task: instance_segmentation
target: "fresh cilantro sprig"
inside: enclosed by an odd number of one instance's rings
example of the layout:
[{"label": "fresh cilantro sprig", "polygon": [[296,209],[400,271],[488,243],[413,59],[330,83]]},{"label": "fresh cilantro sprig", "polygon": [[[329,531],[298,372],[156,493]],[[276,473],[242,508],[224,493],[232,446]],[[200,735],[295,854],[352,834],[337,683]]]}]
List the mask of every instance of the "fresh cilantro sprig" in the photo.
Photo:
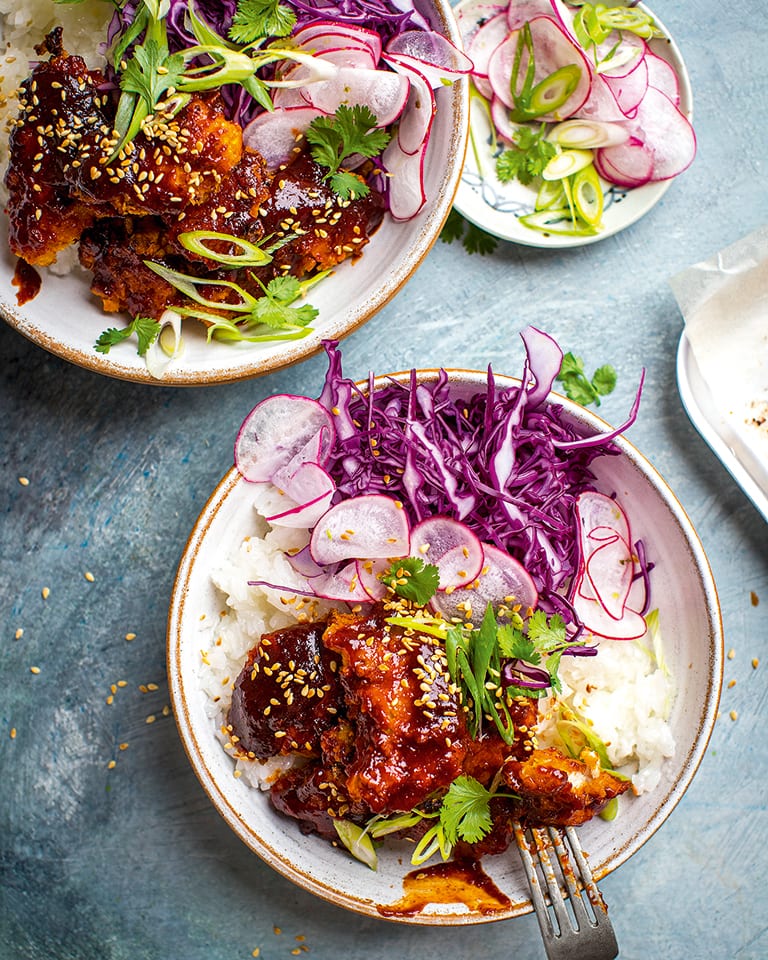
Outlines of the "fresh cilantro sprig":
[{"label": "fresh cilantro sprig", "polygon": [[136,334],[138,341],[138,354],[144,357],[149,347],[156,341],[161,329],[161,325],[159,321],[147,317],[137,316],[123,329],[109,328],[102,332],[94,345],[96,351],[103,354],[109,353],[110,348]]},{"label": "fresh cilantro sprig", "polygon": [[439,586],[439,570],[435,565],[426,563],[421,557],[406,557],[395,560],[389,569],[379,578],[399,596],[420,606],[425,606],[434,595]]},{"label": "fresh cilantro sprig", "polygon": [[556,379],[563,384],[564,391],[569,398],[585,406],[591,404],[600,405],[600,397],[610,394],[616,386],[617,378],[615,369],[610,365],[602,365],[596,369],[591,378],[586,376],[583,359],[568,351],[563,357],[560,371]]},{"label": "fresh cilantro sprig", "polygon": [[491,830],[492,822],[490,803],[493,794],[476,779],[467,775],[462,775],[452,782],[443,800],[440,810],[440,820],[449,843],[454,844],[460,839],[473,844],[480,840]]},{"label": "fresh cilantro sprig", "polygon": [[440,241],[447,243],[451,243],[460,239],[466,251],[471,254],[487,255],[495,251],[498,245],[496,238],[486,233],[474,224],[464,218],[456,209],[452,207],[440,234]]},{"label": "fresh cilantro sprig", "polygon": [[328,171],[324,176],[335,193],[343,200],[367,196],[371,189],[354,173],[343,169],[343,161],[350,156],[357,154],[367,158],[375,157],[383,151],[390,139],[390,134],[377,127],[377,118],[367,106],[358,104],[351,106],[341,104],[334,115],[318,117],[309,126],[305,134],[313,159]]},{"label": "fresh cilantro sprig", "polygon": [[[498,641],[501,655],[504,659],[520,661],[535,667],[540,667],[548,673],[550,687],[554,690],[561,690],[561,685],[558,675],[559,664],[564,650],[570,645],[566,632],[565,623],[559,613],[549,617],[541,610],[537,610],[525,621],[522,627],[506,624],[500,625],[498,629]],[[531,696],[544,696],[549,691],[532,689],[523,685],[513,686],[507,688],[512,695]]]},{"label": "fresh cilantro sprig", "polygon": [[278,0],[238,0],[237,8],[228,33],[229,39],[238,44],[249,45],[264,37],[283,37],[289,35],[296,23],[296,15],[292,8]]},{"label": "fresh cilantro sprig", "polygon": [[525,186],[541,175],[548,163],[557,153],[556,145],[546,139],[547,125],[543,123],[537,127],[521,126],[513,136],[513,147],[501,153],[496,159],[496,175],[503,184],[516,179]]}]

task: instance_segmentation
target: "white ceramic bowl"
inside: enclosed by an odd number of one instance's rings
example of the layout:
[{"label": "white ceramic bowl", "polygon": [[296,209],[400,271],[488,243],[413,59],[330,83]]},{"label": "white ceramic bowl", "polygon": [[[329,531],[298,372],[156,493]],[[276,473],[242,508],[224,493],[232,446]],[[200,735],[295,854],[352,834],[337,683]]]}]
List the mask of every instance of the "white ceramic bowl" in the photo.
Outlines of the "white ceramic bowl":
[{"label": "white ceramic bowl", "polygon": [[[100,302],[89,291],[90,275],[79,269],[62,277],[46,272],[41,292],[26,304],[18,307],[13,279],[15,260],[7,250],[5,217],[0,225],[0,314],[14,328],[41,347],[73,363],[99,373],[126,380],[165,385],[202,385],[229,382],[265,374],[299,361],[321,349],[322,339],[341,339],[373,316],[398,292],[422,262],[439,235],[452,204],[461,173],[468,133],[468,80],[463,78],[436,91],[437,109],[426,162],[425,185],[429,200],[419,215],[407,222],[394,222],[388,215],[357,262],[345,262],[311,292],[310,302],[320,311],[312,326],[314,332],[302,340],[261,344],[206,343],[203,325],[184,321],[184,353],[168,368],[160,381],[149,374],[132,338],[103,355],[92,349],[96,338],[109,326],[122,326],[127,318],[103,313]],[[434,28],[460,47],[461,42],[449,0],[425,0],[417,4]]]},{"label": "white ceramic bowl", "polygon": [[[403,896],[403,879],[410,869],[408,848],[394,843],[381,847],[377,873],[316,836],[303,836],[295,822],[275,812],[265,795],[233,776],[233,762],[223,749],[198,678],[201,652],[211,644],[224,600],[211,581],[211,571],[233,554],[244,537],[254,534],[253,488],[232,468],[214,492],[196,523],[180,563],[170,606],[168,630],[168,675],[173,706],[181,737],[196,774],[220,814],[240,838],[272,867],[304,888],[336,904],[367,915],[381,916],[380,908],[396,902]],[[715,586],[702,546],[680,503],[650,463],[624,438],[617,439],[621,455],[598,458],[593,465],[599,489],[615,493],[627,511],[635,537],[643,538],[652,552],[654,604],[660,611],[665,655],[678,689],[670,721],[677,745],[676,755],[664,765],[661,782],[653,791],[636,798],[623,798],[620,816],[610,824],[598,818],[579,830],[597,880],[628,859],[661,825],[684,794],[700,763],[714,724],[721,687],[723,656],[722,626]],[[441,925],[470,924],[516,916],[533,910],[515,849],[501,855],[483,858],[482,868],[510,901],[501,911],[485,914],[454,904],[429,906],[416,915],[396,917],[403,922]],[[599,417],[566,399],[556,397],[584,435],[604,431],[607,425]],[[484,372],[449,370],[456,391],[475,392],[487,384]],[[496,376],[499,386],[520,383],[514,379]],[[436,371],[424,371],[421,379],[433,379]]]}]

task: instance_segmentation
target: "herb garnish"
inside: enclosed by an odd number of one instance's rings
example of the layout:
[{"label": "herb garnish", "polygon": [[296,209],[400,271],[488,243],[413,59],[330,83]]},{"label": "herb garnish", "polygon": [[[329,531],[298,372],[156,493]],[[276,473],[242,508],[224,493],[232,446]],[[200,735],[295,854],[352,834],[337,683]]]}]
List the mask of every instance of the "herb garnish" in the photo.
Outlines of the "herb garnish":
[{"label": "herb garnish", "polygon": [[583,359],[568,351],[563,357],[560,371],[555,379],[563,384],[565,394],[570,399],[585,406],[591,403],[600,406],[600,396],[608,395],[614,390],[617,380],[616,371],[612,365],[603,365],[598,367],[589,379],[585,373]]},{"label": "herb garnish", "polygon": [[290,7],[278,0],[238,0],[237,7],[228,35],[233,42],[248,45],[266,36],[283,37],[289,35],[296,23],[296,14]]},{"label": "herb garnish", "polygon": [[503,184],[517,179],[526,186],[541,175],[548,163],[557,153],[557,148],[554,143],[546,139],[547,125],[543,123],[538,128],[528,127],[520,127],[513,136],[514,147],[505,151],[498,156],[496,162],[496,175]]},{"label": "herb garnish", "polygon": [[367,106],[358,104],[350,106],[342,104],[337,109],[335,115],[319,117],[312,121],[304,135],[311,146],[310,152],[314,160],[329,171],[324,177],[338,196],[344,200],[367,196],[371,189],[356,174],[342,168],[343,161],[356,153],[367,158],[374,157],[383,151],[390,139],[390,134],[377,127],[377,118]]},{"label": "herb garnish", "polygon": [[111,347],[127,339],[135,333],[138,339],[138,352],[139,356],[145,356],[149,347],[156,341],[161,329],[160,322],[152,318],[137,316],[123,329],[109,328],[101,333],[94,346],[96,351],[103,354],[109,353]]},{"label": "herb garnish", "polygon": [[474,224],[464,218],[456,209],[452,208],[447,218],[440,234],[440,241],[450,243],[456,240],[461,240],[465,250],[469,253],[484,255],[492,253],[499,246],[496,238],[486,233]]},{"label": "herb garnish", "polygon": [[391,567],[379,578],[399,596],[423,607],[427,604],[439,587],[439,570],[435,565],[426,563],[420,557],[404,557],[393,562]]}]

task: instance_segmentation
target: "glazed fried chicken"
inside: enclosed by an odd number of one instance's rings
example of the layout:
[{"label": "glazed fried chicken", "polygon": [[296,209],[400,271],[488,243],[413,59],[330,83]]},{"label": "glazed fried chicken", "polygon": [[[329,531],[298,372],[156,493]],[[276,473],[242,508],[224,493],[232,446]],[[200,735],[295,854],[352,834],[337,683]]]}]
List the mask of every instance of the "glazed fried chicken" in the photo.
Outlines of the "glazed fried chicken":
[{"label": "glazed fried chicken", "polygon": [[[364,198],[343,201],[324,183],[324,172],[309,156],[299,153],[289,166],[272,175],[259,154],[243,151],[241,126],[225,117],[219,94],[193,95],[182,103],[172,97],[147,119],[134,139],[121,147],[114,129],[116,97],[102,72],[88,69],[81,57],[68,55],[62,48],[60,31],[54,31],[37,52],[51,54],[49,61],[40,61],[23,85],[19,113],[11,132],[7,184],[10,251],[32,266],[50,266],[61,250],[79,241],[81,264],[94,273],[92,292],[102,300],[104,310],[159,318],[167,307],[179,303],[177,292],[144,264],[149,259],[199,279],[230,279],[258,297],[264,295],[260,284],[287,273],[300,278],[358,256],[385,214],[381,196],[374,191]],[[258,269],[225,270],[214,259],[190,251],[179,237],[190,231],[213,232],[277,248],[272,263]],[[230,241],[213,239],[208,248],[219,254],[239,253],[242,249]],[[222,286],[205,288],[206,298],[216,300],[228,296]]]}]

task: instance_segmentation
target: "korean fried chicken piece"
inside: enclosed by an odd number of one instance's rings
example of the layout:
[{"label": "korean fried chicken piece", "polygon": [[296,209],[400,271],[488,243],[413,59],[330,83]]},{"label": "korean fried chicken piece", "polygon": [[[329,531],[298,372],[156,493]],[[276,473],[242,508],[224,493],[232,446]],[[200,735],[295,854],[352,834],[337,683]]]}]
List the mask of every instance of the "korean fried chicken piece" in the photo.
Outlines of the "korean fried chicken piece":
[{"label": "korean fried chicken piece", "polygon": [[227,721],[237,752],[263,760],[278,754],[295,753],[310,756],[320,756],[320,738],[324,731],[339,722],[340,693],[336,670],[336,657],[324,647],[321,640],[325,626],[323,621],[297,624],[264,636],[250,652],[243,668],[235,683]]},{"label": "korean fried chicken piece", "polygon": [[324,171],[306,154],[300,154],[289,166],[275,174],[270,195],[261,208],[265,232],[279,240],[294,233],[296,238],[275,252],[272,274],[289,272],[297,277],[333,267],[349,257],[357,258],[384,217],[384,207],[381,195],[373,190],[365,197],[343,200],[337,196],[323,180]]},{"label": "korean fried chicken piece", "polygon": [[629,782],[601,768],[596,756],[585,751],[580,759],[567,758],[554,748],[535,749],[523,760],[509,759],[503,767],[503,778],[508,787],[522,798],[516,803],[518,815],[523,820],[534,825],[575,826],[587,821],[600,812],[609,801],[629,789]]},{"label": "korean fried chicken piece", "polygon": [[[58,252],[77,240],[84,229],[93,222],[97,212],[91,205],[73,194],[65,172],[69,147],[87,129],[86,123],[102,123],[102,104],[96,85],[101,76],[92,74],[80,57],[56,57],[49,62],[41,62],[30,77],[21,85],[19,117],[12,124],[9,140],[9,164],[5,180],[8,191],[9,243],[13,253],[32,265],[45,266],[54,262]],[[79,117],[76,128],[73,116]]]},{"label": "korean fried chicken piece", "polygon": [[152,121],[112,160],[117,141],[113,129],[115,105],[110,95],[99,92],[105,78],[101,72],[88,70],[81,57],[67,55],[51,35],[40,49],[54,52],[50,60],[41,61],[23,84],[18,117],[13,124],[9,141],[10,158],[6,181],[9,194],[10,246],[13,253],[33,265],[48,265],[98,217],[118,214],[125,215],[170,214],[174,218],[188,206],[206,202],[242,156],[242,133],[239,126],[225,119],[218,97],[193,96],[175,118],[159,110]]},{"label": "korean fried chicken piece", "polygon": [[347,790],[350,800],[378,812],[408,811],[423,802],[432,792],[448,786],[461,772],[469,738],[457,690],[449,678],[444,650],[440,642],[424,634],[408,636],[402,628],[385,623],[387,613],[382,605],[365,615],[332,613],[323,640],[326,646],[341,656],[340,673],[349,719],[355,731],[353,758],[347,769]]}]

